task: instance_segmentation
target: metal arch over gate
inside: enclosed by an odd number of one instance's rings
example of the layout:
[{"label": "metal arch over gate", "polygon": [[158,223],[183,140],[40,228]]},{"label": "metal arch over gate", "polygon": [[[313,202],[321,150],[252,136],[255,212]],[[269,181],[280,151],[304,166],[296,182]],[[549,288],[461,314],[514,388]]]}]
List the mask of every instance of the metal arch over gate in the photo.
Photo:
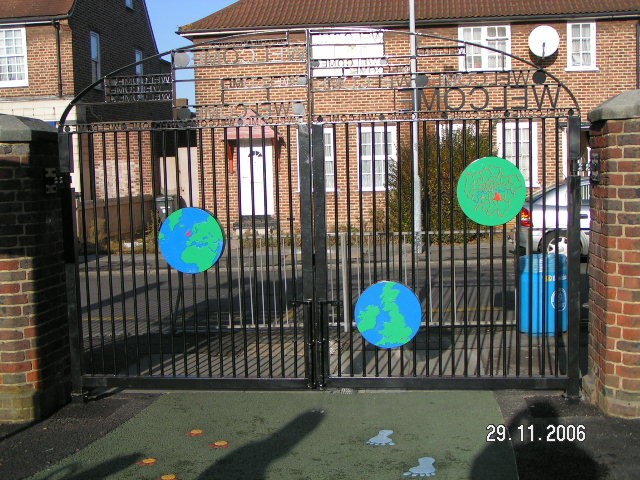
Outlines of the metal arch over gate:
[{"label": "metal arch over gate", "polygon": [[[574,396],[578,391],[580,221],[580,111],[574,96],[557,78],[529,61],[480,45],[431,35],[382,30],[327,29],[259,32],[176,50],[139,63],[170,56],[172,68],[144,74],[134,64],[108,75],[89,87],[70,104],[60,123],[61,151],[69,166],[67,230],[77,241],[67,242],[71,297],[77,301],[77,318],[71,321],[73,371],[76,390],[101,386],[217,388],[316,388],[335,387],[488,388],[511,387],[564,388]],[[455,186],[462,169],[477,158],[493,155],[509,159],[524,173],[530,197],[567,178],[568,207],[548,199],[553,214],[540,227],[552,245],[568,237],[568,264],[543,262],[539,272],[529,268],[537,259],[520,250],[520,238],[537,250],[536,233],[521,216],[499,227],[483,227],[464,216],[455,199]],[[366,287],[383,280],[404,283],[419,297],[423,315],[419,334],[401,348],[381,349],[366,342],[356,327],[354,305]],[[157,247],[160,224],[172,211],[189,205],[210,211],[222,223],[226,244],[221,260],[206,273],[184,276],[167,265]],[[176,93],[182,83],[195,84],[195,102],[181,104]],[[488,63],[472,70],[474,56]],[[411,39],[416,38],[416,56],[409,55]]]}]

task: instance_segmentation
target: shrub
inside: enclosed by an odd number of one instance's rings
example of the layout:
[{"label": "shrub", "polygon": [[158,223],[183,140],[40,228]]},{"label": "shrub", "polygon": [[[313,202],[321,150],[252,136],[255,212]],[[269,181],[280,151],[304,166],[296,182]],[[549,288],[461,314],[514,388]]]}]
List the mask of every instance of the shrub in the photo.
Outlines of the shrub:
[{"label": "shrub", "polygon": [[[420,201],[423,207],[423,230],[428,229],[433,232],[442,232],[442,238],[444,242],[468,241],[475,236],[476,224],[467,218],[462,211],[457,200],[456,191],[457,181],[464,168],[474,160],[491,154],[491,140],[488,132],[477,132],[474,125],[467,125],[463,128],[452,128],[452,123],[443,121],[437,125],[439,132],[434,128],[421,133],[419,140],[419,172],[421,183]],[[414,186],[411,141],[405,138],[401,142],[398,154],[398,163],[390,166],[389,179],[389,215],[390,227],[396,231],[409,232],[413,230],[413,194]],[[466,239],[462,233],[454,233],[466,229],[467,233]]]}]

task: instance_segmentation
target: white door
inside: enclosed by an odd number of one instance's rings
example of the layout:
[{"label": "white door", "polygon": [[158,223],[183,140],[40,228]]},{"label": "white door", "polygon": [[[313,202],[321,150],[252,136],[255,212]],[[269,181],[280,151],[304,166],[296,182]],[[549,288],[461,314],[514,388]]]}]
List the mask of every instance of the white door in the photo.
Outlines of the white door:
[{"label": "white door", "polygon": [[239,141],[239,163],[241,198],[241,215],[270,215],[274,214],[273,183],[273,165],[272,146],[269,139],[263,148],[262,139],[254,139],[252,145],[247,138]]}]

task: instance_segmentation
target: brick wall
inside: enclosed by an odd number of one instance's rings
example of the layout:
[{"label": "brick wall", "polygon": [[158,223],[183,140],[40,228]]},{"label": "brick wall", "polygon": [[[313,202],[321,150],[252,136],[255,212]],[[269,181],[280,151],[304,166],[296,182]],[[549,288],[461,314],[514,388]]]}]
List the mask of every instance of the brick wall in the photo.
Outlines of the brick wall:
[{"label": "brick wall", "polygon": [[588,395],[608,414],[625,417],[640,417],[640,253],[638,249],[640,241],[640,91],[636,90],[622,95],[592,112],[589,116],[594,122],[590,132],[592,152],[601,157],[602,182],[592,188],[592,227],[590,239],[589,266],[590,305],[589,373],[583,383]]},{"label": "brick wall", "polygon": [[58,153],[57,134],[44,122],[3,115],[0,119],[0,256],[0,422],[23,422],[44,417],[66,402],[69,394],[69,351],[60,200],[58,196],[45,194],[45,175],[48,168],[58,169]]}]

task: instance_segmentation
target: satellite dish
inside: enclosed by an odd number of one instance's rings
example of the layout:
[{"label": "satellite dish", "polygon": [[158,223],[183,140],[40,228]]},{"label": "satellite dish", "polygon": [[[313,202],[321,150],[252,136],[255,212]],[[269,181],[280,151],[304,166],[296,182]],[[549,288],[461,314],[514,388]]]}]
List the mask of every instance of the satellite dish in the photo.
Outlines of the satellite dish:
[{"label": "satellite dish", "polygon": [[546,25],[542,25],[533,29],[529,36],[528,43],[531,52],[538,57],[543,58],[549,57],[557,51],[559,44],[559,34],[553,27]]}]

